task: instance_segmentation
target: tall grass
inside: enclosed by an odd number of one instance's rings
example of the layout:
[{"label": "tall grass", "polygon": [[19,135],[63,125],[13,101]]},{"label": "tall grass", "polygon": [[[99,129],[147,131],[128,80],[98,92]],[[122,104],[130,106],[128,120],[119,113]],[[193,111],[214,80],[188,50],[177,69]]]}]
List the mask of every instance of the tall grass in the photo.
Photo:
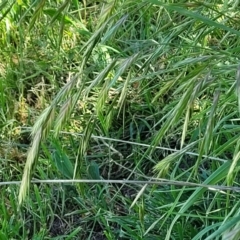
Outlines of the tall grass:
[{"label": "tall grass", "polygon": [[[67,1],[19,1],[15,2],[3,1],[0,6],[1,52],[0,72],[1,130],[1,163],[0,177],[3,181],[22,180],[20,189],[16,186],[1,186],[0,235],[1,239],[154,239],[239,239],[238,192],[206,188],[201,185],[189,186],[188,182],[196,184],[238,186],[239,152],[238,126],[239,106],[239,7],[237,1],[214,2],[160,1],[155,0],[135,1],[106,1],[98,3]],[[62,179],[148,180],[154,177],[163,178],[173,181],[187,182],[185,186],[167,185],[161,186],[122,184],[89,184],[85,183],[49,185],[30,183],[31,179]]]}]

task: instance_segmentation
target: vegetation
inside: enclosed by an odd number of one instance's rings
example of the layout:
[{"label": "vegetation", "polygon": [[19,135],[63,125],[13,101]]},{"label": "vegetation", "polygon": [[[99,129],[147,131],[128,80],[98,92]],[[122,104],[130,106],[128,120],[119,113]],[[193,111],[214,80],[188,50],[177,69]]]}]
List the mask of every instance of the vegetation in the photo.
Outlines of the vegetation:
[{"label": "vegetation", "polygon": [[[172,1],[144,0],[140,1],[126,0],[85,1],[69,0],[62,1],[30,0],[4,1],[0,2],[0,125],[1,129],[0,162],[0,239],[152,239],[239,239],[239,167],[240,146],[239,135],[240,83],[239,55],[240,51],[239,1]],[[50,184],[42,180],[56,180]],[[15,181],[22,180],[20,187]]]}]

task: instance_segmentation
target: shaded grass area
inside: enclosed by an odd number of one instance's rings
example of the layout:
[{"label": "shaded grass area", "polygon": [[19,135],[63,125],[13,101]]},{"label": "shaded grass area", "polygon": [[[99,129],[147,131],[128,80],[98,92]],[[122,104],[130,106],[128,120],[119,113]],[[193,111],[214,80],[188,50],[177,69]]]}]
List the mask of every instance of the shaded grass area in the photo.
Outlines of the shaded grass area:
[{"label": "shaded grass area", "polygon": [[[112,179],[145,180],[155,176],[171,180],[218,185],[238,186],[239,152],[238,130],[239,60],[239,7],[237,1],[218,3],[214,1],[202,2],[172,1],[117,1],[91,2],[67,0],[63,2],[41,1],[35,2],[23,1],[13,2],[5,1],[1,2],[0,27],[1,32],[0,75],[0,125],[1,129],[0,164],[0,181],[23,180],[20,186],[1,186],[0,223],[0,239],[7,239],[238,239],[239,205],[238,192],[224,191],[197,187],[166,185],[162,186],[150,186],[111,183],[107,184],[29,184],[29,179]],[[19,203],[23,204],[18,210]]]}]

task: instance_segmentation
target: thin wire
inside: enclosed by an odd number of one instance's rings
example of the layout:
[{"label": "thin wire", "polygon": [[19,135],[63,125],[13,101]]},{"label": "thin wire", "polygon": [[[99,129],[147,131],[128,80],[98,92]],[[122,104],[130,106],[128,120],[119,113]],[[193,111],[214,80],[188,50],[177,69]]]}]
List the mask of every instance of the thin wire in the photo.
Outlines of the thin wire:
[{"label": "thin wire", "polygon": [[[153,148],[155,147],[153,146],[148,144],[132,142],[133,141],[128,141],[116,139],[105,137],[93,135],[91,135],[91,138],[100,139],[117,142],[126,143],[128,144],[141,146],[151,148],[149,147]],[[204,155],[202,157],[212,160],[220,161],[223,162],[227,162],[228,160],[220,158]],[[158,149],[175,152],[181,152],[181,150],[180,150],[169,148],[158,146],[157,146],[154,148]],[[59,132],[63,134],[68,134],[80,136],[84,136],[84,134],[73,133],[62,131]],[[192,152],[188,152],[188,151],[183,153],[194,156],[199,156],[199,154]]]},{"label": "thin wire", "polygon": [[[134,142],[130,141],[123,140],[111,138],[101,136],[91,135],[91,138],[98,139],[106,140],[116,142],[124,143],[128,144],[141,146],[144,147],[160,149],[162,150],[176,152],[180,152],[183,150],[174,149],[165,147],[157,146],[155,147],[149,144],[139,143]],[[206,158],[212,160],[224,162],[227,162],[228,160],[220,158],[204,155],[201,157]],[[64,131],[60,131],[61,134],[68,134],[76,136],[84,136],[84,134],[78,133],[73,133]],[[183,153],[186,154],[193,156],[197,156],[198,158],[199,154],[197,153],[192,152],[187,151]],[[26,127],[25,129],[31,129],[30,127]],[[52,132],[54,131],[52,130],[51,130]]]},{"label": "thin wire", "polygon": [[[143,185],[147,184],[148,185],[168,185],[185,186],[200,187],[215,191],[218,190],[227,191],[227,190],[235,192],[240,192],[240,187],[213,185],[200,184],[189,182],[178,181],[170,180],[159,178],[151,178],[153,179],[149,181],[131,180],[90,180],[86,179],[74,180],[63,180],[65,179],[54,180],[48,179],[50,180],[32,180],[31,183],[43,183],[47,184],[74,183],[74,184],[79,183],[102,183],[109,184],[113,183],[122,184],[136,184]],[[0,182],[0,186],[9,185],[16,185],[21,184],[21,181],[12,181],[10,182]]]}]

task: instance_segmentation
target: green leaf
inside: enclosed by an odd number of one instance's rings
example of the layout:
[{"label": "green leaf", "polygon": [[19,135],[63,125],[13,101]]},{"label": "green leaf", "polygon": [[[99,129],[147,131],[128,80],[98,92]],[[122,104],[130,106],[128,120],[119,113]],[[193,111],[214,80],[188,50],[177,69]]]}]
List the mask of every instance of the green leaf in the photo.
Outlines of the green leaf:
[{"label": "green leaf", "polygon": [[66,154],[63,150],[59,143],[56,142],[52,144],[55,149],[52,154],[52,158],[58,170],[66,177],[70,179],[74,178],[73,177],[73,174],[74,170],[72,162],[71,162]]},{"label": "green leaf", "polygon": [[60,12],[59,13],[57,9],[49,8],[47,9],[45,9],[43,10],[44,14],[48,15],[48,16],[52,17],[51,23],[52,23],[56,20],[58,20],[59,22],[63,21],[61,20],[64,19],[64,23],[67,24],[73,24],[74,22],[67,16]]},{"label": "green leaf", "polygon": [[101,179],[100,173],[99,170],[99,165],[94,161],[90,161],[88,168],[88,173],[91,179],[97,179],[95,180]]}]

